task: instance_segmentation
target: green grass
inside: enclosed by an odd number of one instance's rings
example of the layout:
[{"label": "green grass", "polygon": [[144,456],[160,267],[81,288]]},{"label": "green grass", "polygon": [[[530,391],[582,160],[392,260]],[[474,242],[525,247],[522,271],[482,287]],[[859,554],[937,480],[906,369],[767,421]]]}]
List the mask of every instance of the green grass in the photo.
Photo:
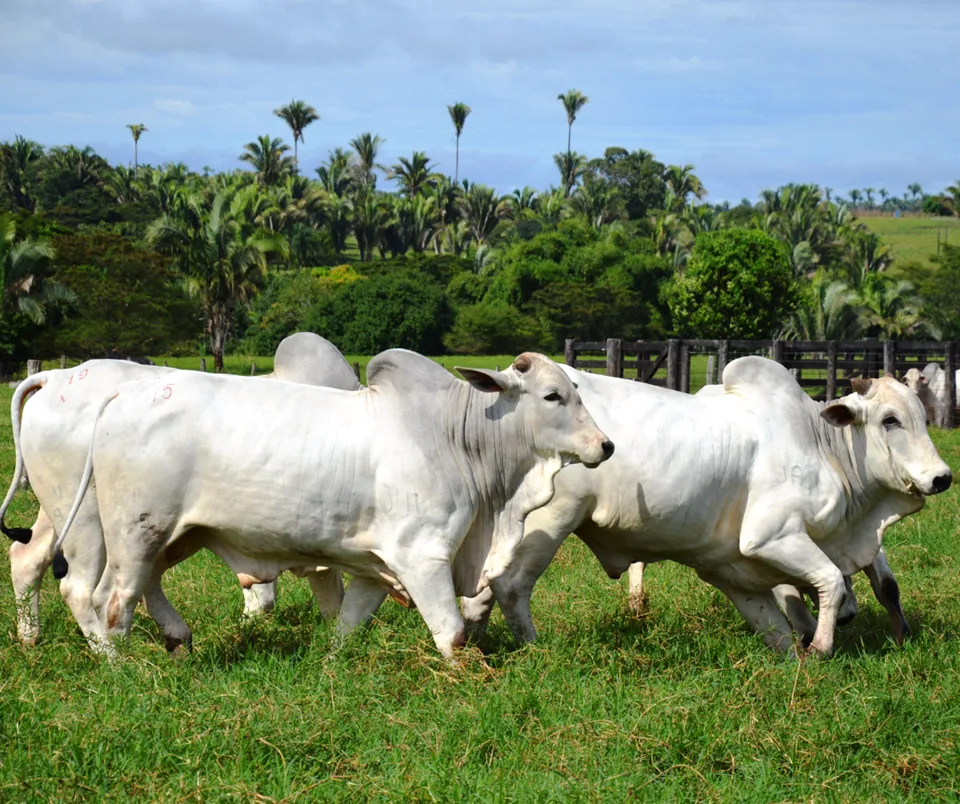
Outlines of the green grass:
[{"label": "green grass", "polygon": [[[840,632],[838,653],[831,661],[790,661],[770,654],[724,599],[683,567],[663,563],[648,572],[649,612],[639,621],[628,614],[625,582],[610,582],[580,542],[570,539],[537,587],[532,606],[541,636],[537,643],[518,649],[497,613],[486,641],[456,670],[441,662],[420,616],[387,600],[377,620],[331,657],[332,628],[318,618],[305,582],[282,576],[277,611],[260,621],[242,624],[240,591],[232,575],[211,554],[195,557],[169,574],[164,586],[194,630],[194,652],[180,659],[168,658],[153,623],[138,613],[127,659],[111,665],[90,655],[51,581],[43,589],[41,608],[44,637],[34,650],[15,644],[13,595],[0,593],[0,736],[0,799],[7,801],[368,801],[619,801],[623,800],[800,801],[956,800],[960,793],[960,617],[957,489],[952,489],[887,534],[888,556],[900,580],[913,638],[902,650],[890,642],[886,614],[873,600],[863,575],[855,579],[862,613]],[[9,478],[13,462],[9,425],[0,421],[0,476]],[[944,458],[960,467],[960,433],[934,434]],[[29,494],[19,494],[8,523],[29,525],[36,510]]]},{"label": "green grass", "polygon": [[942,243],[944,236],[950,244],[960,245],[960,218],[905,217],[875,216],[858,219],[892,246],[896,262],[900,264],[909,261],[917,261],[924,264],[929,264],[931,255],[936,255],[938,229]]}]

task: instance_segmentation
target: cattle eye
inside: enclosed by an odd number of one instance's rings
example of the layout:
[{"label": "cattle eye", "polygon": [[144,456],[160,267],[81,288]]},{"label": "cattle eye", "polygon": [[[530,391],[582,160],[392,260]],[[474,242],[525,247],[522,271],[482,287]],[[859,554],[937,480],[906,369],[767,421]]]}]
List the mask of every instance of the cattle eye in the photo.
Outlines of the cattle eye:
[{"label": "cattle eye", "polygon": [[544,400],[550,402],[558,402],[562,400],[561,396],[558,392],[554,391],[555,392],[551,392],[544,397]]},{"label": "cattle eye", "polygon": [[889,416],[882,420],[882,423],[885,429],[890,430],[899,428],[902,426],[900,421],[896,417],[892,416]]}]

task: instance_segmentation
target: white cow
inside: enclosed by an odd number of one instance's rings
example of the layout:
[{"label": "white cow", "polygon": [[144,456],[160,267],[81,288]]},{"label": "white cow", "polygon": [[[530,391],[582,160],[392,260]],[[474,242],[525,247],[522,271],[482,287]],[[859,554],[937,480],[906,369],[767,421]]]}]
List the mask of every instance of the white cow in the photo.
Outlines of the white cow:
[{"label": "white cow", "polygon": [[[9,552],[12,579],[17,602],[18,635],[25,644],[33,644],[39,635],[39,585],[54,556],[55,532],[53,521],[61,525],[82,474],[93,428],[93,416],[101,400],[125,381],[172,377],[175,370],[115,360],[93,360],[72,369],[41,372],[20,383],[12,401],[13,436],[18,464],[8,495],[0,510],[0,529],[14,540]],[[313,333],[296,333],[280,343],[275,356],[273,378],[351,390],[361,387],[354,373],[334,345]],[[159,583],[163,571],[183,559],[185,555],[159,565],[145,594],[146,607],[165,633],[169,649],[189,641],[189,630],[168,604]],[[42,507],[32,528],[6,528],[2,519],[18,487],[24,463]],[[86,634],[96,620],[88,600],[77,594],[75,581],[80,577],[81,563],[76,563],[74,576],[60,585],[62,594]],[[335,613],[342,595],[337,576],[311,573],[308,578],[325,614]],[[275,582],[244,588],[246,616],[271,609],[275,601]],[[103,549],[91,551],[81,559],[95,582],[100,573]]]},{"label": "white cow", "polygon": [[819,592],[819,621],[788,606],[796,628],[818,655],[832,653],[837,615],[844,593],[844,576],[871,564],[878,552],[885,527],[922,508],[925,496],[947,489],[953,477],[929,438],[920,401],[901,384],[891,379],[854,381],[857,392],[824,406],[811,400],[782,365],[759,357],[743,357],[728,364],[716,393],[691,396],[629,381],[567,370],[579,385],[582,398],[618,445],[616,457],[591,474],[572,466],[558,474],[554,501],[527,518],[524,537],[507,569],[477,598],[464,602],[465,617],[474,629],[482,629],[496,595],[515,634],[525,641],[536,637],[528,606],[532,587],[568,533],[575,532],[593,551],[611,577],[619,577],[632,562],[671,559],[694,568],[703,579],[722,590],[770,647],[784,651],[793,648],[791,625],[778,606],[773,590],[779,585],[812,586]]},{"label": "white cow", "polygon": [[[459,381],[431,360],[404,350],[388,350],[369,362],[369,387],[353,393],[281,383],[249,383],[237,378],[184,373],[173,381],[153,380],[123,385],[99,416],[84,481],[93,473],[95,482],[84,498],[85,481],[70,515],[82,526],[100,513],[108,562],[93,595],[105,639],[129,634],[133,612],[159,555],[206,546],[221,556],[244,583],[267,582],[286,569],[311,570],[321,564],[352,574],[340,615],[341,636],[374,614],[388,592],[417,605],[441,653],[450,659],[465,638],[455,594],[476,594],[504,567],[523,532],[524,517],[553,497],[553,478],[565,463],[600,464],[614,447],[596,426],[569,378],[549,358],[523,353],[506,372],[458,369],[468,382]],[[69,520],[60,539],[84,543],[83,531],[71,537]]]},{"label": "white cow", "polygon": [[[925,366],[921,373],[922,377],[921,383],[925,383],[934,398],[929,403],[928,421],[939,427],[945,426],[948,407],[954,401],[947,398],[946,385],[946,375],[940,364],[932,362]],[[954,387],[957,388],[960,381],[960,368],[955,373]],[[920,397],[926,406],[929,402]],[[917,392],[913,382],[910,386]]]},{"label": "white cow", "polygon": [[939,394],[930,387],[928,377],[918,369],[912,368],[905,372],[901,381],[917,395],[923,405],[928,423],[932,425],[942,426],[946,418],[946,404],[943,398],[944,374],[941,368],[935,364],[929,364],[925,369],[933,376],[940,387]]}]

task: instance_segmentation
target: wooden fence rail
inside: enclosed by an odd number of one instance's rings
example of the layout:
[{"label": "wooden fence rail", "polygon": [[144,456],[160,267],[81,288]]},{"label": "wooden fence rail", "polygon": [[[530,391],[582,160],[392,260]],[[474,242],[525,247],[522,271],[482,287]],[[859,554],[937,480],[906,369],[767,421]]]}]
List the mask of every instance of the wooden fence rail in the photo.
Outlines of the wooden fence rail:
[{"label": "wooden fence rail", "polygon": [[565,363],[579,369],[602,370],[609,376],[633,378],[638,381],[690,393],[691,359],[695,355],[707,355],[706,384],[717,383],[726,364],[737,357],[749,354],[761,355],[777,361],[792,371],[801,387],[813,392],[810,396],[821,401],[834,399],[847,393],[849,380],[857,376],[876,377],[889,373],[899,378],[910,368],[922,369],[930,362],[939,363],[945,374],[945,395],[954,404],[948,404],[946,426],[953,427],[956,421],[957,394],[955,374],[957,367],[957,342],[913,341],[816,341],[673,339],[662,341],[629,341],[612,338],[603,341],[565,341]]}]

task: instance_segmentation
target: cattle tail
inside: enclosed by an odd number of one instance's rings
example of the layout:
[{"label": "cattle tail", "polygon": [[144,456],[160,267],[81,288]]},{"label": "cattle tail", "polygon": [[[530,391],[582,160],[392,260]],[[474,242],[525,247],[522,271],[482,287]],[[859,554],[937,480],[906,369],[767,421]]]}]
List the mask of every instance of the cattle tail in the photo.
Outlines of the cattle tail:
[{"label": "cattle tail", "polygon": [[15,495],[23,476],[24,464],[22,452],[20,446],[20,438],[23,407],[29,395],[43,388],[47,381],[47,372],[41,372],[25,379],[18,385],[11,402],[11,416],[12,434],[16,458],[16,462],[13,480],[0,509],[0,532],[12,540],[25,544],[30,542],[33,531],[29,528],[8,528],[4,521],[5,514]]}]

